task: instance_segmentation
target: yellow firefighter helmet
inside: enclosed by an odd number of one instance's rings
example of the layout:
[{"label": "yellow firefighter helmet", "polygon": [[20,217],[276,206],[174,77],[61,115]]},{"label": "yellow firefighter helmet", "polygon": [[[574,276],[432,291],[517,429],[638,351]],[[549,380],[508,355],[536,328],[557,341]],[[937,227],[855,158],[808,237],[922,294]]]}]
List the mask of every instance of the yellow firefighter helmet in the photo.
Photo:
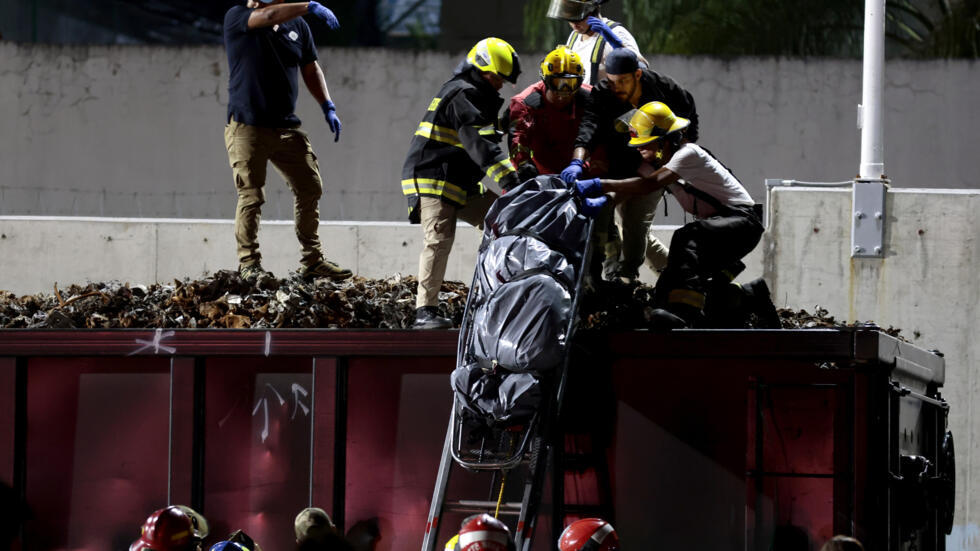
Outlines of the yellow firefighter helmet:
[{"label": "yellow firefighter helmet", "polygon": [[689,119],[675,116],[669,107],[664,103],[655,101],[646,104],[639,108],[634,110],[629,113],[628,125],[631,138],[628,144],[633,147],[639,147],[645,145],[674,132],[678,132],[688,127],[690,123]]},{"label": "yellow firefighter helmet", "polygon": [[581,86],[585,72],[580,55],[561,44],[545,56],[540,65],[539,73],[547,88],[558,91],[573,92]]},{"label": "yellow firefighter helmet", "polygon": [[469,64],[481,71],[493,73],[512,83],[516,83],[517,79],[521,72],[519,57],[513,47],[507,42],[498,38],[490,37],[479,41],[469,52],[466,59]]}]

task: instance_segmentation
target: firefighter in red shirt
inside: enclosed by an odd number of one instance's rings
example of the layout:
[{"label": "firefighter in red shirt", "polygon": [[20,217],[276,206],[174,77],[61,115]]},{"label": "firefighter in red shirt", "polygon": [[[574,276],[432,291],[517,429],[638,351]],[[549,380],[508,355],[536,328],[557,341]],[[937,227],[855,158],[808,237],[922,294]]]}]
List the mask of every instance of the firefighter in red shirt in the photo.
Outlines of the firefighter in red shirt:
[{"label": "firefighter in red shirt", "polygon": [[[509,146],[510,156],[522,182],[541,174],[559,174],[571,160],[579,125],[586,108],[591,99],[591,86],[583,83],[585,70],[579,55],[564,46],[560,46],[546,55],[540,66],[540,81],[528,87],[511,99],[505,118],[509,119]],[[593,164],[597,163],[594,155]]]},{"label": "firefighter in red shirt", "polygon": [[[592,105],[592,86],[584,83],[585,69],[580,56],[562,44],[547,54],[540,64],[540,80],[512,98],[504,115],[505,125],[508,129],[510,157],[520,181],[524,182],[541,174],[559,174],[572,159],[577,133],[584,114]],[[596,227],[596,239],[608,257],[618,258],[621,245],[618,231],[611,216],[603,219],[607,222]],[[603,148],[599,146],[592,154],[584,171],[593,177],[605,175],[608,170]],[[597,272],[591,275],[596,282],[601,278],[602,259],[597,259],[593,266]]]}]

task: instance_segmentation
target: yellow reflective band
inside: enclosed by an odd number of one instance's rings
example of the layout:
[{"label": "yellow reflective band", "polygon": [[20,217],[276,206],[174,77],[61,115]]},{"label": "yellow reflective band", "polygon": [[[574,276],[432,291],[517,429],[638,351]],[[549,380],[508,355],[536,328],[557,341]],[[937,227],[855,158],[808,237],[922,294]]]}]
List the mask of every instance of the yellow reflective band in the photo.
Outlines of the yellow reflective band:
[{"label": "yellow reflective band", "polygon": [[502,160],[487,168],[486,173],[488,177],[492,178],[495,182],[499,182],[502,177],[515,171],[509,157]]},{"label": "yellow reflective band", "polygon": [[424,121],[420,123],[415,135],[463,148],[463,146],[458,137],[457,132],[449,128],[438,126]]},{"label": "yellow reflective band", "polygon": [[604,48],[605,42],[601,36],[598,36],[591,56],[591,62],[597,64],[600,53]]},{"label": "yellow reflective band", "polygon": [[533,151],[527,146],[522,144],[518,144],[512,148],[510,152],[512,158],[517,155],[523,153],[527,153],[533,156]]},{"label": "yellow reflective band", "polygon": [[437,97],[431,101],[427,111],[435,111],[441,101],[441,98]]},{"label": "yellow reflective band", "polygon": [[496,135],[496,128],[492,125],[488,125],[483,127],[479,128],[479,134],[485,136],[489,135],[491,136]]},{"label": "yellow reflective band", "polygon": [[703,309],[705,302],[705,294],[689,289],[673,289],[668,296],[668,303],[678,303],[688,305],[699,309]]},{"label": "yellow reflective band", "polygon": [[402,179],[402,189],[404,195],[426,194],[430,195],[443,196],[451,200],[460,204],[465,204],[467,195],[463,189],[447,181],[427,178]]}]

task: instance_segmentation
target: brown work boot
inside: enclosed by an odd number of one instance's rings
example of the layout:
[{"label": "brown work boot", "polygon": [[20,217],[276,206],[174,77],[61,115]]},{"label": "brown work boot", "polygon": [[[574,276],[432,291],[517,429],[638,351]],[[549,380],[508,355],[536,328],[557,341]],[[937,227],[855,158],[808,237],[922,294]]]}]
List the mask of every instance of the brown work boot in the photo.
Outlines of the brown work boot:
[{"label": "brown work boot", "polygon": [[240,265],[238,270],[241,279],[248,283],[253,284],[261,280],[270,279],[274,279],[273,273],[264,270],[260,263],[256,262],[248,265]]},{"label": "brown work boot", "polygon": [[303,267],[300,272],[301,276],[308,279],[323,278],[327,278],[333,280],[342,280],[350,278],[353,274],[351,270],[342,268],[335,263],[325,260],[321,260],[312,265]]}]

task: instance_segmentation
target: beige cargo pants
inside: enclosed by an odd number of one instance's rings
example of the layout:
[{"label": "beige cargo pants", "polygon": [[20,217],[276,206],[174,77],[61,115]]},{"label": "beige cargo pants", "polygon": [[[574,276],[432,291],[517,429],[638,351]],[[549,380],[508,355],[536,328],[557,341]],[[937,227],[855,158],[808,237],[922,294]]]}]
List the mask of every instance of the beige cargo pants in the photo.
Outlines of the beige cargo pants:
[{"label": "beige cargo pants", "polygon": [[469,197],[465,206],[460,208],[434,197],[420,196],[420,215],[424,241],[419,260],[418,283],[416,307],[438,306],[438,296],[445,274],[448,261],[455,235],[457,220],[462,220],[482,230],[484,217],[498,196],[494,193],[488,191],[482,195]]},{"label": "beige cargo pants", "polygon": [[[640,266],[646,262],[652,271],[661,272],[667,265],[668,248],[650,231],[656,210],[663,196],[658,192],[644,195],[632,197],[616,206],[608,205],[596,218],[595,225],[594,246],[604,253],[605,264],[612,263],[619,275],[636,277]],[[615,210],[619,215],[623,235],[609,235],[608,231],[619,232],[619,226],[613,223]]]},{"label": "beige cargo pants", "polygon": [[662,197],[662,193],[649,193],[644,195],[631,198],[616,206],[621,219],[622,231],[622,269],[625,274],[636,276],[640,267],[646,258],[653,270],[660,271],[664,269],[667,263],[668,250],[650,230],[658,206]]},{"label": "beige cargo pants", "polygon": [[322,185],[316,158],[306,133],[297,128],[265,128],[242,124],[233,120],[225,126],[225,142],[238,196],[235,217],[235,232],[238,258],[241,265],[251,265],[259,262],[261,258],[257,236],[262,206],[265,201],[264,188],[268,161],[272,164],[294,195],[294,212],[295,232],[301,246],[301,263],[305,266],[312,266],[323,258],[318,234],[319,214],[318,203],[322,193]]}]

